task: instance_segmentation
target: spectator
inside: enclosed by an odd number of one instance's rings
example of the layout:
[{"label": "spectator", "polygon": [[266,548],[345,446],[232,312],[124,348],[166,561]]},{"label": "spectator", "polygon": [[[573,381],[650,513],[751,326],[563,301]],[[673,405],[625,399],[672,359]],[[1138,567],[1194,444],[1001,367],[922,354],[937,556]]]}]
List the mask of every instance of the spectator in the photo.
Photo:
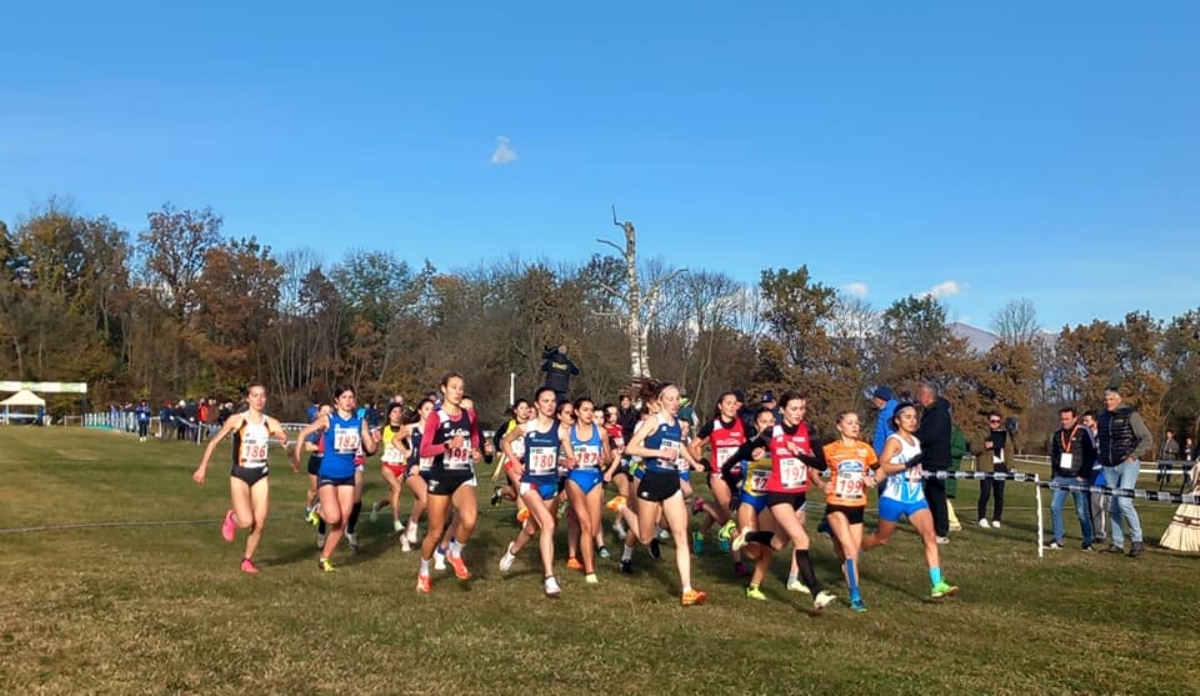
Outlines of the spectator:
[{"label": "spectator", "polygon": [[1192,437],[1187,437],[1185,443],[1183,453],[1185,461],[1190,463],[1196,461],[1198,454]]},{"label": "spectator", "polygon": [[233,406],[231,402],[223,402],[220,407],[217,414],[217,426],[222,427],[224,423],[232,414],[233,410]]},{"label": "spectator", "polygon": [[[951,413],[949,401],[939,395],[937,384],[925,379],[919,384],[918,399],[924,409],[917,435],[920,442],[923,457],[922,464],[924,470],[931,472],[946,471],[950,465],[951,425]],[[949,522],[944,480],[926,478],[924,485],[924,493],[933,518],[937,544],[948,544]]]},{"label": "spectator", "polygon": [[677,418],[686,423],[688,428],[693,431],[698,427],[698,418],[690,399],[687,395],[681,395],[680,400],[681,406],[677,414]]},{"label": "spectator", "polygon": [[[1009,432],[1005,429],[1003,418],[999,412],[991,411],[985,416],[988,429],[976,437],[971,444],[971,452],[976,458],[976,470],[988,473],[1010,473],[1015,445]],[[978,525],[982,528],[1000,528],[1004,504],[1005,480],[989,478],[980,479],[980,490],[977,513]],[[994,515],[990,524],[987,518],[988,501],[994,495]]]},{"label": "spectator", "polygon": [[[1101,544],[1106,541],[1107,515],[1109,496],[1101,492],[1090,492],[1088,501],[1093,539],[1093,544]],[[1098,426],[1095,413],[1091,410],[1085,411],[1081,419],[1083,425],[1091,436],[1094,453],[1097,440]],[[1093,458],[1090,471],[1090,486],[1101,488],[1106,486],[1103,470],[1095,454]]]},{"label": "spectator", "polygon": [[185,400],[181,399],[173,410],[172,414],[176,429],[176,439],[181,441],[187,439],[188,419],[186,411],[187,404]]},{"label": "spectator", "polygon": [[871,402],[879,412],[876,420],[872,445],[876,453],[882,453],[884,445],[891,432],[890,425],[893,415],[898,403],[891,388],[883,385],[875,389],[871,398]]},{"label": "spectator", "polygon": [[[1152,436],[1140,414],[1123,403],[1122,395],[1116,387],[1109,387],[1105,392],[1104,398],[1106,409],[1098,418],[1098,455],[1108,485],[1115,489],[1136,489],[1141,460],[1152,451]],[[1122,523],[1128,523],[1131,540],[1130,557],[1140,557],[1144,552],[1143,535],[1140,520],[1131,498],[1113,496],[1110,509],[1111,527],[1111,544],[1105,549],[1105,553],[1124,553],[1124,532]]]},{"label": "spectator", "polygon": [[1049,449],[1052,480],[1058,487],[1053,490],[1051,510],[1053,538],[1049,548],[1059,550],[1063,548],[1064,533],[1063,510],[1068,493],[1072,497],[1081,529],[1082,547],[1084,551],[1092,551],[1092,526],[1085,493],[1081,491],[1068,491],[1068,486],[1085,484],[1090,476],[1092,463],[1096,456],[1090,433],[1080,425],[1074,408],[1067,407],[1060,410],[1060,429],[1052,435]]},{"label": "spectator", "polygon": [[146,400],[141,400],[135,411],[138,430],[139,442],[143,443],[147,441],[148,432],[151,416],[151,411]]},{"label": "spectator", "polygon": [[165,438],[164,433],[169,431],[174,426],[174,422],[172,405],[170,401],[165,401],[159,412],[160,423],[159,434],[160,440]]},{"label": "spectator", "polygon": [[[1171,477],[1171,472],[1174,462],[1178,461],[1180,457],[1180,450],[1179,443],[1175,440],[1173,430],[1168,429],[1165,433],[1165,436],[1158,464],[1158,472],[1156,480],[1159,484],[1159,490],[1170,483]],[[1182,470],[1186,473],[1188,467],[1184,466]]]},{"label": "spectator", "polygon": [[548,350],[544,354],[545,360],[541,369],[547,374],[544,386],[555,391],[558,403],[568,400],[570,376],[579,374],[579,368],[567,357],[567,348],[564,344]]}]

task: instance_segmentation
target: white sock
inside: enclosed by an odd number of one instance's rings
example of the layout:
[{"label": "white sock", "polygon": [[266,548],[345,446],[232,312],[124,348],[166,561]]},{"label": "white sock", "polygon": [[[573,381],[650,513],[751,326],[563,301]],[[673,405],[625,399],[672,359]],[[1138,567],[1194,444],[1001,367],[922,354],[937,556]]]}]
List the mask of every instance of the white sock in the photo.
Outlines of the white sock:
[{"label": "white sock", "polygon": [[419,575],[424,576],[430,576],[430,561],[423,558],[422,557],[420,565]]},{"label": "white sock", "polygon": [[460,556],[463,546],[456,540],[452,540],[449,545],[449,553],[456,557]]},{"label": "white sock", "polygon": [[633,554],[633,548],[627,545],[623,545],[621,560],[624,561],[631,561]]}]

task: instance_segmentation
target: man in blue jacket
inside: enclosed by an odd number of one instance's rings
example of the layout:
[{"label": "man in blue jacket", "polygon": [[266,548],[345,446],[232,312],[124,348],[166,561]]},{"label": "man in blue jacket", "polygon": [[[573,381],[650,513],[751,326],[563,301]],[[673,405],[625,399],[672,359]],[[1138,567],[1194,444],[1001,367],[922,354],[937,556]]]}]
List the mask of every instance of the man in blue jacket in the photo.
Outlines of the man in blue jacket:
[{"label": "man in blue jacket", "polygon": [[874,390],[871,400],[874,405],[879,411],[878,418],[876,422],[872,444],[877,456],[881,454],[886,440],[891,433],[890,423],[898,403],[894,396],[893,392],[888,386],[879,386]]}]

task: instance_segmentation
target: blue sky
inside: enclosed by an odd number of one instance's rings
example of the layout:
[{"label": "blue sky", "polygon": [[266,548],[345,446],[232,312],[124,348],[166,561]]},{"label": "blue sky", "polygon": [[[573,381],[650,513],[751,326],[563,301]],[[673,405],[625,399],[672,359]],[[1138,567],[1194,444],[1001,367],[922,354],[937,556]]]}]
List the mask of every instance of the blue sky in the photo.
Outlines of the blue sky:
[{"label": "blue sky", "polygon": [[[638,224],[642,254],[755,282],[762,268],[807,265],[819,281],[839,287],[864,285],[867,299],[881,307],[904,295],[941,288],[952,317],[983,326],[1008,299],[1030,297],[1047,329],[1142,309],[1164,318],[1197,306],[1196,270],[1200,265],[1200,4],[1192,2],[508,3],[106,3],[15,1],[0,10],[0,217],[11,223],[51,195],[70,198],[79,213],[107,215],[135,233],[145,226],[145,214],[171,200],[178,208],[210,205],[224,216],[228,235],[256,235],[277,249],[311,247],[336,260],[348,248],[382,248],[450,270],[512,255],[578,261],[599,250],[597,235],[614,237],[609,205]],[[514,159],[492,163],[502,135]]]}]

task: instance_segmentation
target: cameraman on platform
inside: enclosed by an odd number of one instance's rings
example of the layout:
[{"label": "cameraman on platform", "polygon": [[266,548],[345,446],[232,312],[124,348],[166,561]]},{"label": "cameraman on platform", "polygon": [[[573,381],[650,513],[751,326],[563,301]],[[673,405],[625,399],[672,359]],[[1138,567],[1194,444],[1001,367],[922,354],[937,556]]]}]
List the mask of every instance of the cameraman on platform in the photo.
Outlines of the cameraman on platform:
[{"label": "cameraman on platform", "polygon": [[565,345],[554,347],[547,347],[543,356],[545,360],[541,369],[547,373],[544,386],[555,391],[558,403],[568,400],[570,376],[579,374],[579,369],[567,356],[567,349]]}]

